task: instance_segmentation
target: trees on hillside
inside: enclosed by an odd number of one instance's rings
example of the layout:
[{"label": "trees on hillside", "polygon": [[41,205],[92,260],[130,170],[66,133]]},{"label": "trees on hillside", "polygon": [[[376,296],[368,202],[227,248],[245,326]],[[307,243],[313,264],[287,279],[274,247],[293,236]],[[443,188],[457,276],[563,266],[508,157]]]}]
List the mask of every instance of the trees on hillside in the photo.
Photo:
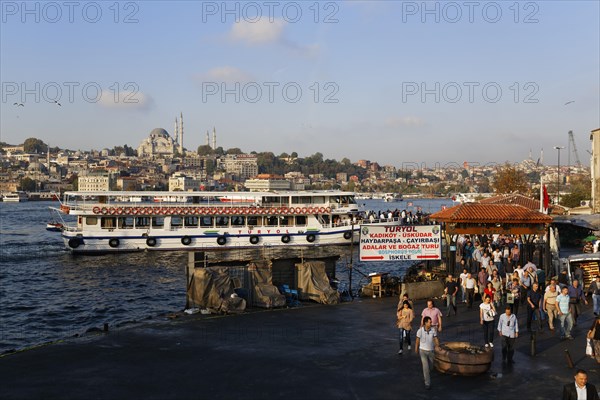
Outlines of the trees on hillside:
[{"label": "trees on hillside", "polygon": [[506,162],[503,166],[498,168],[492,187],[497,194],[519,193],[527,196],[529,189],[525,173]]},{"label": "trees on hillside", "polygon": [[42,141],[36,138],[29,138],[27,139],[26,139],[23,145],[25,154],[26,153],[45,153],[47,150],[47,145]]}]

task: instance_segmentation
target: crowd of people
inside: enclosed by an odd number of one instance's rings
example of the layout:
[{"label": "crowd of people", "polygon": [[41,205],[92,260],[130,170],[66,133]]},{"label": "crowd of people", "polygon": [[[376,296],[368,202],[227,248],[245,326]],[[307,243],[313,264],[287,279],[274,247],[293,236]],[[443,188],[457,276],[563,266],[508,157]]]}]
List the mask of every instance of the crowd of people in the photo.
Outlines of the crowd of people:
[{"label": "crowd of people", "polygon": [[526,311],[525,326],[527,333],[536,334],[548,329],[552,335],[558,328],[560,340],[573,340],[572,329],[577,323],[583,304],[588,305],[586,294],[591,295],[593,304],[593,311],[596,318],[592,327],[587,331],[586,340],[590,340],[594,357],[600,364],[600,275],[584,290],[576,276],[567,277],[565,273],[558,277],[550,279],[547,285],[545,276],[531,260],[523,266],[516,264],[512,272],[500,269],[493,258],[485,261],[485,254],[477,274],[473,274],[466,265],[457,280],[452,274],[448,276],[445,282],[443,298],[445,305],[445,313],[435,306],[434,300],[428,300],[425,308],[418,316],[415,312],[413,303],[405,293],[397,306],[397,326],[399,330],[399,354],[403,354],[405,343],[411,351],[411,334],[415,320],[420,316],[419,325],[415,337],[415,352],[419,354],[422,362],[425,387],[429,390],[431,383],[430,372],[433,368],[434,350],[443,327],[443,319],[458,314],[457,302],[466,303],[468,313],[477,301],[479,305],[479,322],[482,328],[483,346],[493,352],[495,331],[501,341],[502,363],[508,366],[514,363],[514,352],[515,340],[519,337],[520,327],[518,318],[520,309]]}]

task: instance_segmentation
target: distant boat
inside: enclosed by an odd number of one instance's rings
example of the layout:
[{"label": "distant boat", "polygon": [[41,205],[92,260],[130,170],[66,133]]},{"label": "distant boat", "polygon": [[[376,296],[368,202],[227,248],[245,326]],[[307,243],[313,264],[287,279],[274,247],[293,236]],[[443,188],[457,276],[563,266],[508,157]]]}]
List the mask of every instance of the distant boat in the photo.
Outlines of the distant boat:
[{"label": "distant boat", "polygon": [[60,232],[62,231],[64,226],[62,223],[56,222],[50,222],[46,224],[46,230],[49,231],[56,232]]},{"label": "distant boat", "polygon": [[402,195],[401,194],[391,193],[387,193],[383,196],[383,200],[386,202],[390,202],[403,201]]},{"label": "distant boat", "polygon": [[21,202],[28,201],[28,197],[26,193],[22,191],[19,191],[15,192],[5,193],[3,197],[3,201],[6,202]]}]

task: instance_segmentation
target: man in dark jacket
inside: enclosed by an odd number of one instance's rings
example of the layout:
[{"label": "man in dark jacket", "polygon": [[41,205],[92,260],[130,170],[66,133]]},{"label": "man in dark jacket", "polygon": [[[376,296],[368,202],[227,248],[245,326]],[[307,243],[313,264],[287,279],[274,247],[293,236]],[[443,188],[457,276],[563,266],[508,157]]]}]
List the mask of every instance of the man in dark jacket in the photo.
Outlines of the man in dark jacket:
[{"label": "man in dark jacket", "polygon": [[[585,370],[579,369],[574,377],[574,382],[564,385],[563,394],[562,400],[578,400],[584,398],[588,400],[599,400],[598,392],[596,388],[593,384],[587,383],[587,373]],[[585,395],[587,397],[582,397]]]}]

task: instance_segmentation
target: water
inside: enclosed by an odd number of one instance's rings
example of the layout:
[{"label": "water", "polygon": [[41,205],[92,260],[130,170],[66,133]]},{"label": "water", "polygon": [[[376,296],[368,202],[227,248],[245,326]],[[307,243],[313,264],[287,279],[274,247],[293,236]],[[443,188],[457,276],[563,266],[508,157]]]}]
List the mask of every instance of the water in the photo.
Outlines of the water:
[{"label": "water", "polygon": [[[180,252],[149,252],[95,256],[73,256],[65,250],[59,233],[45,231],[45,224],[52,218],[47,206],[57,206],[58,203],[46,202],[0,203],[0,353],[24,348],[81,334],[92,328],[101,328],[106,322],[113,328],[170,312],[182,310],[185,305],[185,271],[188,253]],[[410,264],[399,262],[358,263],[357,247],[353,256],[353,290],[368,282],[365,276],[371,272],[389,272],[399,276]],[[407,202],[385,203],[380,200],[359,200],[360,204],[374,210],[381,210],[408,207]],[[451,200],[415,200],[412,207],[422,206],[424,212],[437,212],[442,205],[452,205]],[[349,253],[341,257],[336,273],[341,282],[347,281]]]}]

